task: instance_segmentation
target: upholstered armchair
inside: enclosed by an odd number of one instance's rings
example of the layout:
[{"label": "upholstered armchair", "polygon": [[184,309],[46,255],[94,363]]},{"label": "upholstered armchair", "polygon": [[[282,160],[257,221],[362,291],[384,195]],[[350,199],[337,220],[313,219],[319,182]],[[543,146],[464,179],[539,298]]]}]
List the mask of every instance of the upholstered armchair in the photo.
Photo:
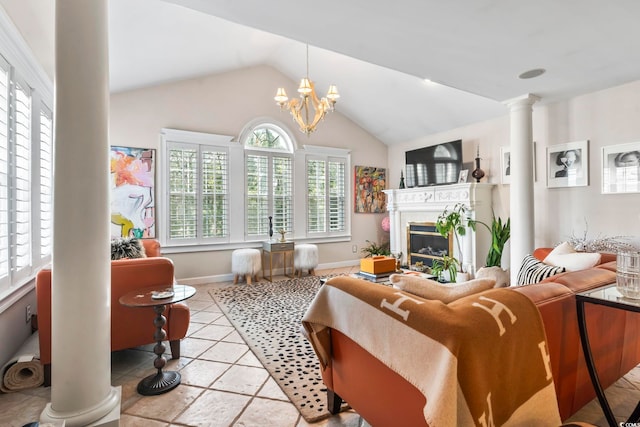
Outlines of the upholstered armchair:
[{"label": "upholstered armchair", "polygon": [[[147,258],[111,260],[111,350],[114,351],[154,343],[155,328],[152,321],[155,316],[153,308],[134,308],[123,306],[118,302],[121,296],[134,289],[171,284],[174,280],[174,267],[171,260],[161,256],[158,240],[147,239],[143,241]],[[45,369],[45,386],[50,385],[51,343],[51,270],[45,269],[37,274],[36,285],[40,359]],[[167,306],[164,315],[167,321],[164,327],[170,345],[172,358],[176,359],[180,357],[180,340],[186,336],[190,318],[189,308],[185,304],[177,303]]]}]

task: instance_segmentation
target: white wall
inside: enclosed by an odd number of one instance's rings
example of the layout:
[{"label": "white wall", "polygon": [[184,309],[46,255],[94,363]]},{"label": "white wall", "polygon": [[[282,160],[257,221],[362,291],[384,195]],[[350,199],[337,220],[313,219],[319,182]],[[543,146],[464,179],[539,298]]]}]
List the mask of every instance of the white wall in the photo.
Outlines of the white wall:
[{"label": "white wall", "polygon": [[[536,144],[535,167],[537,179],[534,185],[535,217],[535,247],[552,246],[573,235],[582,236],[588,226],[588,238],[611,236],[632,236],[631,241],[640,244],[640,194],[601,194],[601,150],[603,146],[640,141],[640,128],[638,124],[640,108],[640,81],[617,87],[573,98],[564,102],[534,105],[533,120],[533,139]],[[505,116],[480,123],[421,138],[390,148],[389,153],[389,181],[392,188],[397,188],[401,170],[404,165],[404,155],[407,150],[457,139],[463,139],[463,157],[466,163],[475,159],[476,147],[480,147],[481,166],[487,176],[481,181],[495,183],[493,203],[496,215],[506,217],[509,213],[509,185],[500,184],[500,146],[509,146],[509,120],[506,106]],[[548,146],[589,139],[589,185],[585,187],[561,188],[546,188],[546,150]]]},{"label": "white wall", "polygon": [[[298,131],[288,112],[281,112],[273,99],[277,87],[285,86],[290,94],[295,94],[297,84],[269,66],[258,66],[241,70],[116,94],[111,99],[110,135],[111,145],[159,148],[159,133],[161,128],[168,128],[238,136],[245,125],[257,117],[271,117],[291,127],[299,145],[307,144],[351,149],[351,169],[348,182],[352,185],[354,165],[387,167],[387,147],[340,113],[340,102],[336,106],[337,111],[328,115],[315,132],[308,137]],[[360,257],[360,248],[366,244],[365,240],[378,241],[389,240],[379,225],[385,214],[351,214],[352,242],[319,244],[320,264],[333,264],[347,261],[356,262]],[[205,277],[231,273],[230,251],[207,251],[184,254],[168,254],[175,261],[177,279]],[[358,247],[357,253],[351,252],[354,244]]]}]

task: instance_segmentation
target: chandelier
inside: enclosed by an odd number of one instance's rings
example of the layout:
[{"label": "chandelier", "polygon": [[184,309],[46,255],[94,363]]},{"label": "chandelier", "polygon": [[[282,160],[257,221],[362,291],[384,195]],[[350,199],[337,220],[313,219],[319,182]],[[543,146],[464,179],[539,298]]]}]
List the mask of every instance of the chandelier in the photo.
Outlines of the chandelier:
[{"label": "chandelier", "polygon": [[299,99],[289,99],[283,87],[278,88],[276,93],[275,100],[282,110],[288,109],[302,132],[308,135],[315,131],[317,125],[324,117],[328,111],[334,111],[337,100],[340,96],[335,85],[330,85],[326,97],[319,99],[315,92],[314,83],[309,78],[309,52],[307,43],[306,48],[306,77],[302,78],[298,89],[297,90],[300,95]]}]

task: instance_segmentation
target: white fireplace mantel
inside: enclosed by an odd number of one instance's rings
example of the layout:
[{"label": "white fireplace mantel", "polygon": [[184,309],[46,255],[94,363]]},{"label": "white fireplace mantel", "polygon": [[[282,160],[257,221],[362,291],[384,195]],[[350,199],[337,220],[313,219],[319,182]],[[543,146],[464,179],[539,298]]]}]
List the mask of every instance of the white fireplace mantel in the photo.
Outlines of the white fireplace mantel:
[{"label": "white fireplace mantel", "polygon": [[[407,228],[409,222],[435,222],[437,218],[447,207],[451,209],[458,203],[463,203],[468,210],[467,214],[469,218],[483,222],[490,226],[493,218],[492,203],[492,189],[495,184],[477,183],[463,183],[459,184],[402,189],[384,190],[387,197],[387,207],[390,217],[390,248],[392,253],[403,253],[403,262],[407,261]],[[460,248],[454,242],[454,253],[457,259],[461,258],[466,270],[474,275],[477,268],[483,267],[491,242],[490,232],[480,225],[475,233],[470,229],[461,239]]]}]

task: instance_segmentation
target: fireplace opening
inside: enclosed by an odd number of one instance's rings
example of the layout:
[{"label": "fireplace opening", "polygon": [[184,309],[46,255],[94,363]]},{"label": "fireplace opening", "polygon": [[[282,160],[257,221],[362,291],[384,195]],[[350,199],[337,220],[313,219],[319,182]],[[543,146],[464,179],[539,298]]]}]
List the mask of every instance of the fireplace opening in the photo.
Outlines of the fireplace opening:
[{"label": "fireplace opening", "polygon": [[435,223],[431,222],[409,222],[407,226],[407,246],[408,261],[409,265],[414,265],[417,261],[422,261],[424,265],[431,267],[434,259],[442,259],[445,255],[450,256],[453,250],[453,239],[451,235],[447,238],[442,237],[436,230]]}]

